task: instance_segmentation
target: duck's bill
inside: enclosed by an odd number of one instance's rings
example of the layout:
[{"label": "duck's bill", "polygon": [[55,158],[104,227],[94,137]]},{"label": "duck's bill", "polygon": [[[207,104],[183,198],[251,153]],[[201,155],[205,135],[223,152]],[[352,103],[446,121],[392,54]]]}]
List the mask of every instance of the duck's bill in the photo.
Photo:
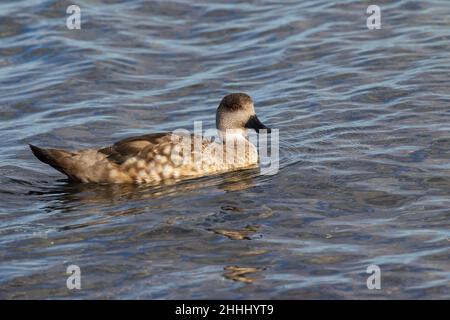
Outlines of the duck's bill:
[{"label": "duck's bill", "polygon": [[271,129],[266,126],[258,119],[256,115],[254,115],[250,117],[245,126],[245,127],[249,129],[253,129],[257,132],[259,133],[261,129],[262,130],[266,130],[267,134],[271,132]]}]

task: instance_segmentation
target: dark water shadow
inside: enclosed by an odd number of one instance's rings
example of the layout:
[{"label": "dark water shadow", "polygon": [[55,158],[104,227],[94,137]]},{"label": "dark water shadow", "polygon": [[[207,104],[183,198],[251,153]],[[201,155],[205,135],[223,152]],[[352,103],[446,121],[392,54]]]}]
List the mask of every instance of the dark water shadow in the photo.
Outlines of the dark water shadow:
[{"label": "dark water shadow", "polygon": [[35,195],[39,195],[41,201],[45,201],[44,210],[48,212],[59,212],[64,215],[69,215],[83,211],[87,213],[92,212],[96,217],[85,222],[79,223],[71,223],[58,228],[58,232],[82,228],[107,223],[116,217],[141,214],[147,212],[146,208],[157,204],[167,202],[167,198],[185,198],[204,193],[208,194],[212,191],[218,193],[237,192],[258,186],[265,183],[265,177],[259,176],[259,169],[254,169],[242,170],[219,175],[179,181],[168,181],[163,184],[155,185],[120,184],[109,185],[76,183],[66,179],[58,180],[54,187],[42,189],[38,191],[31,191]]}]

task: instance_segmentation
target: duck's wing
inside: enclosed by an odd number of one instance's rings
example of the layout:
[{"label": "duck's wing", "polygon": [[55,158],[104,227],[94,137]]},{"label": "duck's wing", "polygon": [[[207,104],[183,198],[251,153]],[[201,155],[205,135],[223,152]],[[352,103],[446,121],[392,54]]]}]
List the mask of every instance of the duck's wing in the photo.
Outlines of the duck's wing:
[{"label": "duck's wing", "polygon": [[140,136],[132,137],[121,140],[110,146],[97,151],[106,155],[108,160],[115,163],[119,165],[126,161],[128,159],[136,155],[145,148],[151,148],[151,146],[155,146],[167,141],[170,141],[171,137],[171,133],[154,133]]}]

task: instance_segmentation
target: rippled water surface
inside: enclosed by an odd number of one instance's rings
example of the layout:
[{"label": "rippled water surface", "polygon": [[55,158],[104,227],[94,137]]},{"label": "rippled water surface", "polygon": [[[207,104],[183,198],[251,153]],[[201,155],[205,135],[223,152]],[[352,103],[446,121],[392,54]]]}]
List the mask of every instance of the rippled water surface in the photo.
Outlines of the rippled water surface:
[{"label": "rippled water surface", "polygon": [[[0,2],[0,298],[150,298],[154,299],[197,298],[247,299],[252,298],[302,299],[319,298],[450,298],[450,89],[450,2],[446,0],[416,1],[320,1],[143,1],[107,0],[61,1],[50,0],[4,1]],[[205,129],[214,127],[216,105],[226,93],[244,90],[254,98],[259,117],[271,127],[280,129],[280,170],[276,176],[261,176],[256,169],[157,187],[80,185],[68,182],[63,175],[35,159],[26,145],[75,149],[106,145],[132,135],[186,128],[192,130],[194,120],[203,120]],[[66,268],[73,263],[81,267],[83,289],[71,291],[66,288]],[[81,7],[82,30],[66,29],[66,7],[73,2]],[[366,26],[368,4],[381,6],[382,30],[368,30]],[[381,267],[381,290],[366,289],[367,268],[371,263]]]}]

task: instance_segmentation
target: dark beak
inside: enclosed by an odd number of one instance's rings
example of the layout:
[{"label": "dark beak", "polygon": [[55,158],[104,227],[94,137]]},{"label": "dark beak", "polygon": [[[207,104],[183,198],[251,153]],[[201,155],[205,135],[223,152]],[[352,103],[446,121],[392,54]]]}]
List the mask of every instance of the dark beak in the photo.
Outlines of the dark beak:
[{"label": "dark beak", "polygon": [[267,130],[267,134],[271,132],[271,129],[267,127],[258,119],[256,115],[252,115],[254,116],[251,116],[245,125],[245,127],[249,129],[253,129],[257,132],[259,133],[259,131],[263,129]]}]

